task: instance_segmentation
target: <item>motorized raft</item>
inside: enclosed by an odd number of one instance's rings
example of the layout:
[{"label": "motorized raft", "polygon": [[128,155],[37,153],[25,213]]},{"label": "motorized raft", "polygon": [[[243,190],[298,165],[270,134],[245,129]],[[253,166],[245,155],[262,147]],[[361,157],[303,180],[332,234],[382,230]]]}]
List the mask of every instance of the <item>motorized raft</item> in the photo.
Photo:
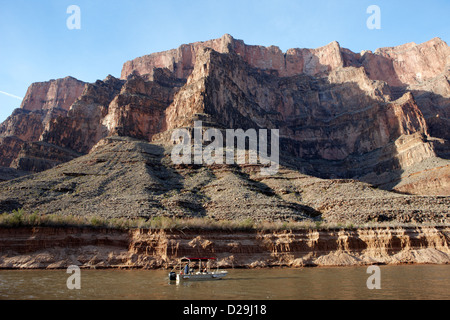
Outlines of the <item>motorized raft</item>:
[{"label": "motorized raft", "polygon": [[[210,262],[216,260],[216,258],[203,258],[183,257],[177,267],[169,273],[169,281],[175,281],[178,283],[184,281],[196,281],[215,280],[219,280],[223,278],[228,275],[228,271],[219,270],[219,267],[213,271],[210,270]],[[205,262],[203,267],[202,262]]]}]

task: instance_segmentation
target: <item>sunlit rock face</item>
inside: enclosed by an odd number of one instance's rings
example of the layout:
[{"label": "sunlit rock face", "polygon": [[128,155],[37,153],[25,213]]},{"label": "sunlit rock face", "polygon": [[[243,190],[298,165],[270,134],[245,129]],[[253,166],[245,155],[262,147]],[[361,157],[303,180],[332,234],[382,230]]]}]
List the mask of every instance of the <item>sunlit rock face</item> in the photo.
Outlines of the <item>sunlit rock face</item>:
[{"label": "sunlit rock face", "polygon": [[[206,127],[238,129],[263,128],[280,130],[280,144],[283,160],[305,173],[323,178],[357,179],[390,189],[398,188],[405,192],[420,193],[421,180],[428,193],[443,194],[448,178],[449,139],[450,91],[450,48],[439,37],[421,44],[410,43],[394,47],[355,53],[334,42],[317,49],[290,49],[285,52],[274,46],[266,47],[246,44],[227,34],[218,39],[182,45],[178,48],[137,58],[124,64],[120,79],[111,76],[93,83],[85,83],[70,77],[31,85],[21,106],[0,127],[0,166],[35,172],[42,171],[90,152],[100,140],[113,136],[129,137],[151,142],[168,143],[172,129],[193,126],[194,121],[201,120]],[[429,179],[428,172],[443,176],[438,184]]]}]

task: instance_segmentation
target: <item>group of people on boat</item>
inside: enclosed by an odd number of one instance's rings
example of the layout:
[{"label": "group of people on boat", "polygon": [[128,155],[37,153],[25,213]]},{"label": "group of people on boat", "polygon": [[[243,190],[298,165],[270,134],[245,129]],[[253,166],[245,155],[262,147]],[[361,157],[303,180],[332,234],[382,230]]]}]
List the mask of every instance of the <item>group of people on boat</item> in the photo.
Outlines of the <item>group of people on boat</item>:
[{"label": "group of people on boat", "polygon": [[[217,280],[220,279],[228,275],[228,271],[220,271],[218,267],[216,271],[210,271],[210,262],[216,260],[216,258],[195,258],[185,257],[180,260],[180,264],[178,264],[179,271],[176,271],[177,267],[174,268],[169,274],[169,280],[178,282],[183,281]],[[192,261],[194,264],[194,267],[190,266]],[[202,261],[207,262],[202,266]],[[196,263],[194,262],[198,262],[198,266]]]},{"label": "group of people on boat", "polygon": [[[192,274],[194,270],[190,268],[189,263],[187,263],[184,268],[183,273],[184,274]],[[209,268],[205,267],[202,272],[203,273],[208,273],[208,269]]]}]

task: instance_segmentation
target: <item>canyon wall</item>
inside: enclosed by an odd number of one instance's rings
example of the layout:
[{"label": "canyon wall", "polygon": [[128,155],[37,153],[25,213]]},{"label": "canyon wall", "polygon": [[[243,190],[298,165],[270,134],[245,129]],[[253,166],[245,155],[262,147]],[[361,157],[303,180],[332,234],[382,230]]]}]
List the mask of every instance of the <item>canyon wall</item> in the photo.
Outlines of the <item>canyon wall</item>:
[{"label": "canyon wall", "polygon": [[60,228],[0,228],[0,238],[2,245],[0,253],[0,269],[53,269],[66,268],[71,265],[77,265],[83,268],[141,268],[145,269],[170,268],[177,265],[179,258],[186,256],[201,256],[216,257],[218,265],[224,268],[236,268],[327,266],[356,266],[378,264],[398,264],[411,263],[434,264],[446,264],[450,263],[449,227],[371,227],[373,228],[353,229],[283,231],[188,231],[138,230],[124,231],[104,229]]},{"label": "canyon wall", "polygon": [[45,82],[34,83],[29,87],[20,107],[20,109],[31,111],[58,109],[62,109],[68,111],[73,102],[80,96],[84,89],[85,83],[72,77],[67,77],[62,79],[52,80]]},{"label": "canyon wall", "polygon": [[410,43],[394,47],[379,48],[375,52],[367,51],[356,53],[341,47],[339,43],[335,41],[325,46],[315,49],[289,49],[285,53],[275,46],[266,47],[255,45],[247,45],[241,40],[234,39],[230,34],[226,34],[218,39],[182,45],[177,49],[156,53],[137,58],[125,63],[122,70],[121,79],[126,80],[128,76],[134,73],[152,78],[154,68],[166,68],[179,78],[187,79],[193,70],[199,53],[203,48],[210,48],[219,53],[234,53],[240,56],[246,63],[252,67],[270,72],[274,72],[281,77],[288,77],[303,74],[314,76],[324,74],[341,67],[364,67],[371,80],[382,80],[392,86],[399,86],[416,84],[433,78],[448,70],[447,68],[450,63],[450,50],[447,44],[438,37],[421,44]]},{"label": "canyon wall", "polygon": [[[71,106],[82,93],[84,91],[86,83],[71,77],[67,77],[63,79],[52,80],[45,82],[34,83],[29,87],[20,107],[13,112],[0,126],[0,166],[23,169],[23,171],[39,172],[50,168],[56,165],[74,159],[72,155],[63,159],[57,155],[53,154],[54,147],[49,148],[36,157],[48,164],[46,165],[26,165],[27,160],[22,158],[23,153],[28,153],[28,160],[35,157],[30,151],[31,151],[30,145],[40,141],[45,128],[53,119],[66,115]],[[73,150],[67,150],[66,153],[73,154]],[[67,147],[62,145],[59,149]],[[20,166],[16,163],[22,163]]]},{"label": "canyon wall", "polygon": [[[411,43],[393,47],[355,53],[334,42],[317,49],[290,49],[284,53],[276,46],[266,47],[246,44],[227,34],[218,39],[183,45],[176,49],[144,56],[124,63],[120,80],[111,76],[93,83],[85,83],[70,77],[31,85],[21,106],[0,127],[0,166],[31,172],[46,170],[89,152],[101,140],[111,136],[125,136],[168,145],[171,130],[181,127],[192,127],[195,120],[203,120],[205,127],[279,129],[282,141],[281,157],[301,171],[322,178],[358,179],[392,191],[399,185],[398,191],[445,195],[445,186],[450,181],[445,172],[449,169],[450,145],[449,127],[450,109],[450,47],[438,37],[422,44]],[[444,181],[436,189],[425,173],[441,171]]]}]

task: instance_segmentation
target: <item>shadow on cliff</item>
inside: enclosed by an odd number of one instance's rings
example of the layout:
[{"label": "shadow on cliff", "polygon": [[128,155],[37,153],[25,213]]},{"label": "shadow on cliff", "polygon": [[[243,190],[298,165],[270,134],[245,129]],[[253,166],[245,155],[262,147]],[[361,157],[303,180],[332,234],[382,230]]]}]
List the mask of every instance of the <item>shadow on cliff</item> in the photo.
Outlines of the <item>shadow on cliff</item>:
[{"label": "shadow on cliff", "polygon": [[[272,90],[273,107],[261,107],[263,101],[259,101],[248,92],[241,90],[238,101],[230,100],[222,102],[229,107],[225,113],[234,116],[217,119],[223,128],[236,128],[238,124],[242,129],[257,128],[256,123],[263,123],[268,128],[278,128],[283,136],[280,141],[281,164],[288,163],[305,174],[327,179],[359,179],[377,185],[399,180],[403,172],[397,157],[398,153],[393,142],[402,135],[401,119],[391,119],[394,115],[389,108],[390,104],[383,98],[389,94],[393,100],[404,95],[404,87],[392,88],[381,83],[374,84],[373,91],[369,93],[361,88],[362,84],[357,82],[360,76],[366,76],[346,70],[340,77],[356,77],[351,81],[332,83],[326,78],[312,77],[305,74],[283,78],[270,74],[258,72],[255,76],[251,73],[256,70],[250,69],[249,74],[260,86]],[[212,109],[207,112],[214,113],[214,92],[226,91],[226,88],[214,87],[210,95]],[[418,132],[422,129],[419,124],[413,122]],[[244,117],[244,110],[248,121],[237,121]],[[386,179],[380,183],[380,176]],[[379,99],[368,94],[377,95]],[[371,175],[370,179],[362,178]]]},{"label": "shadow on cliff", "polygon": [[437,156],[444,159],[450,160],[450,99],[438,94],[432,92],[420,90],[412,90],[411,92],[423,114],[427,124],[430,137],[429,141],[433,144]]},{"label": "shadow on cliff", "polygon": [[[347,82],[343,84],[336,84],[328,83],[325,89],[333,95],[318,94],[319,101],[318,105],[308,106],[310,114],[294,119],[289,127],[293,134],[298,140],[287,138],[281,138],[280,143],[281,164],[294,168],[305,174],[325,179],[352,179],[370,183],[376,186],[382,186],[395,181],[399,181],[404,171],[397,157],[398,151],[395,145],[395,140],[401,136],[401,123],[395,126],[399,121],[388,121],[390,103],[372,98],[355,82]],[[402,96],[405,91],[401,88],[396,88],[396,93],[390,92],[392,99]],[[325,154],[329,158],[335,158],[335,160],[326,159]],[[317,88],[318,93],[324,88]],[[417,127],[417,132],[422,128]],[[351,95],[346,94],[351,91]],[[311,137],[312,132],[315,136]]]},{"label": "shadow on cliff", "polygon": [[[144,152],[151,154],[151,159],[146,161],[145,169],[151,181],[156,182],[146,186],[145,190],[149,197],[149,202],[153,202],[153,205],[159,209],[166,210],[175,216],[180,218],[193,217],[205,217],[207,213],[202,204],[203,199],[198,194],[195,188],[188,190],[185,187],[186,176],[181,175],[179,171],[188,170],[195,172],[199,169],[199,166],[190,165],[185,168],[181,167],[175,168],[165,163],[167,160],[165,154],[166,150],[160,146],[143,141],[146,146]],[[164,200],[152,200],[155,196]],[[153,216],[148,216],[147,219],[153,218]]]},{"label": "shadow on cliff", "polygon": [[251,179],[250,174],[243,172],[241,166],[236,165],[232,167],[234,167],[237,174],[242,177],[245,181],[249,183],[249,185],[253,190],[266,196],[276,198],[289,207],[296,211],[296,212],[305,214],[311,218],[319,218],[322,213],[309,206],[285,200],[280,197],[275,191],[275,190],[268,186],[268,185],[256,180]]}]

